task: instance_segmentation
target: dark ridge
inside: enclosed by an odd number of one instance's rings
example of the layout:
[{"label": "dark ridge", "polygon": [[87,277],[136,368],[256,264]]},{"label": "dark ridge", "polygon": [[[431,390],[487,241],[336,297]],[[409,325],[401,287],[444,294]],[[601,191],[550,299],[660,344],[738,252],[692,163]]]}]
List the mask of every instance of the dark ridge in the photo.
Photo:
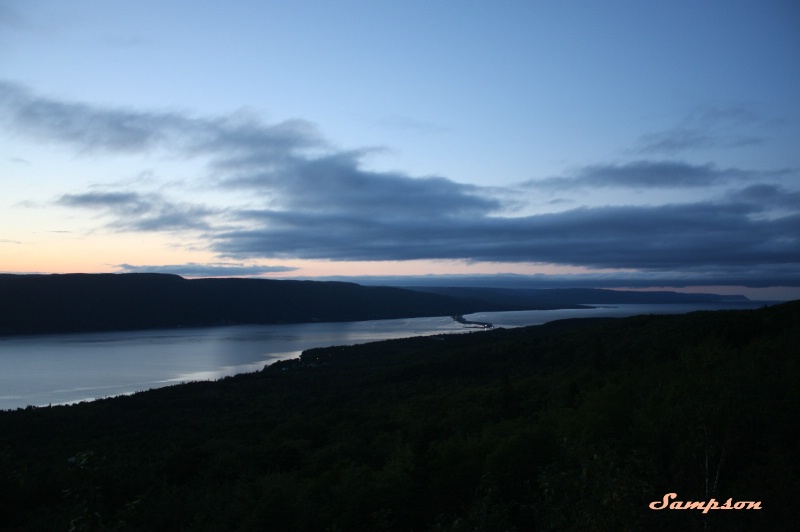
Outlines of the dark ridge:
[{"label": "dark ridge", "polygon": [[452,315],[496,309],[494,305],[447,296],[389,287],[367,287],[351,283],[227,278],[187,280],[175,274],[127,274],[0,275],[0,334],[11,335],[247,324],[288,323],[323,321],[350,321]]},{"label": "dark ridge", "polygon": [[617,304],[649,304],[729,302],[748,302],[748,298],[741,295],[724,295],[701,293],[682,293],[670,291],[635,291],[575,288],[559,289],[482,288],[478,287],[407,287],[409,289],[453,297],[477,299],[501,306],[523,308],[527,310],[545,310],[569,308],[580,308],[590,305]]}]

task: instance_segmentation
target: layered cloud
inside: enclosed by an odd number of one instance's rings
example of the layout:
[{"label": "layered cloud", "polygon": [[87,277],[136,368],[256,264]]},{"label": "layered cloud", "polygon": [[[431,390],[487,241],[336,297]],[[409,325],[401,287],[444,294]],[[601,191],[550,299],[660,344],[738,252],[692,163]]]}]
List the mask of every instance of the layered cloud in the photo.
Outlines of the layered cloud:
[{"label": "layered cloud", "polygon": [[672,156],[680,152],[720,147],[734,148],[765,143],[763,135],[753,135],[753,130],[770,122],[745,106],[726,107],[728,108],[710,107],[700,108],[688,113],[686,117],[673,127],[653,133],[642,135],[635,151],[646,154],[662,154]]},{"label": "layered cloud", "polygon": [[108,226],[118,230],[150,232],[157,231],[172,231],[209,229],[208,218],[217,211],[202,205],[185,202],[174,202],[167,200],[157,193],[143,194],[135,192],[88,192],[79,194],[64,194],[55,202],[63,206],[94,210],[111,216],[113,220]]},{"label": "layered cloud", "polygon": [[165,150],[185,156],[203,156],[232,157],[240,160],[256,152],[262,161],[271,156],[277,160],[294,151],[321,146],[321,139],[312,125],[302,120],[287,121],[267,127],[244,112],[221,118],[196,118],[179,112],[144,112],[125,109],[101,108],[80,103],[66,102],[41,97],[16,84],[0,81],[0,117],[11,130],[41,139],[57,141],[74,146],[81,151],[100,153],[108,152],[139,153],[144,151]]},{"label": "layered cloud", "polygon": [[579,169],[564,177],[555,177],[528,181],[522,184],[524,187],[547,190],[564,190],[578,188],[602,188],[611,187],[635,189],[678,189],[707,187],[760,176],[762,172],[750,171],[734,168],[721,169],[710,163],[699,165],[678,161],[662,161],[639,160],[623,164],[590,165]]},{"label": "layered cloud", "polygon": [[592,268],[681,269],[699,266],[730,267],[762,264],[796,264],[800,255],[800,241],[796,229],[800,224],[800,213],[774,218],[753,218],[751,214],[764,211],[763,205],[752,203],[689,203],[679,205],[584,208],[526,217],[464,217],[445,220],[419,220],[409,216],[401,220],[348,215],[330,215],[322,213],[259,211],[239,213],[248,220],[250,229],[222,232],[216,235],[213,246],[218,253],[233,257],[254,257],[270,255],[311,259],[361,260],[461,259],[496,262],[536,262],[586,266]]},{"label": "layered cloud", "polygon": [[[61,207],[87,209],[99,213],[110,230],[183,232],[200,239],[220,257],[236,260],[275,259],[319,259],[339,261],[397,261],[418,259],[560,264],[591,268],[637,270],[641,280],[649,275],[677,281],[692,276],[706,284],[735,279],[748,283],[797,283],[800,266],[800,191],[795,170],[754,170],[665,159],[639,159],[631,162],[585,166],[563,176],[529,181],[517,187],[491,187],[463,184],[441,176],[412,177],[404,173],[368,170],[362,162],[370,150],[337,150],[306,121],[289,121],[270,126],[246,115],[200,119],[178,112],[148,112],[102,108],[42,98],[14,84],[0,84],[0,120],[17,132],[74,147],[78,151],[104,155],[159,152],[173,157],[196,158],[205,166],[197,180],[215,192],[213,200],[189,187],[169,195],[163,190],[146,191],[108,185],[81,191],[62,191],[55,201]],[[539,201],[553,190],[566,195],[577,190],[615,192],[604,204],[515,216],[520,204]],[[680,200],[632,203],[629,190],[685,192]],[[187,271],[188,265],[171,265],[158,271]],[[220,271],[234,272],[238,266],[218,266]],[[123,271],[136,271],[136,267],[121,264]]]},{"label": "layered cloud", "polygon": [[349,218],[353,215],[385,220],[406,219],[435,219],[484,215],[501,207],[500,201],[484,196],[479,187],[460,184],[441,177],[412,178],[400,173],[366,171],[360,168],[360,152],[343,152],[312,158],[287,157],[280,165],[268,160],[257,165],[251,161],[247,168],[237,170],[234,176],[222,180],[221,186],[227,188],[242,188],[258,197],[268,200],[272,209],[242,213],[244,218],[278,221],[291,219],[293,214],[302,213]]},{"label": "layered cloud", "polygon": [[183,277],[195,277],[199,278],[218,277],[257,276],[267,273],[281,273],[295,271],[297,268],[282,266],[269,266],[219,262],[213,263],[198,263],[191,262],[183,264],[161,265],[137,265],[123,264],[117,265],[119,273],[162,273],[179,275]]}]

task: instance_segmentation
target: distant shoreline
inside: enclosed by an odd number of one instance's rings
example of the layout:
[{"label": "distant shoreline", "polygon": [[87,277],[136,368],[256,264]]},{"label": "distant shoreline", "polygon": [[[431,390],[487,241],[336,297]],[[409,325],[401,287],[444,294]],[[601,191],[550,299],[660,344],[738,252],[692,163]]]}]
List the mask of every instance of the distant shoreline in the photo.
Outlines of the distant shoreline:
[{"label": "distant shoreline", "polygon": [[663,291],[642,292],[600,289],[516,289],[461,287],[411,287],[369,286],[340,282],[230,278],[186,279],[173,274],[114,274],[0,275],[0,337],[93,332],[127,331],[254,324],[344,322],[439,316],[449,316],[462,325],[477,328],[493,328],[493,324],[466,320],[464,316],[479,312],[568,309],[590,308],[595,305],[692,303],[715,303],[727,305],[749,302],[745,297]]}]

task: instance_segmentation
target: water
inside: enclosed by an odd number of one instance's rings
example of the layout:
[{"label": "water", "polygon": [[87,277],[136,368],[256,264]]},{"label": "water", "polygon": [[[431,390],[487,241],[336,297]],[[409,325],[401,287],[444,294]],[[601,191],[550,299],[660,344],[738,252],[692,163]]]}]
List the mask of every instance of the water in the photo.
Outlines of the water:
[{"label": "water", "polygon": [[355,322],[263,325],[33,336],[0,339],[0,409],[70,403],[117,395],[195,380],[207,380],[249,371],[256,371],[277,360],[298,357],[303,350],[315,347],[353,344],[402,337],[461,332],[468,330],[448,317]]},{"label": "water", "polygon": [[[255,371],[274,361],[297,357],[303,350],[315,347],[353,344],[394,338],[474,331],[474,328],[457,323],[450,317],[436,317],[355,322],[265,325],[34,336],[0,339],[0,409],[13,409],[29,405],[40,406],[71,403],[124,394],[189,381],[215,379],[242,372]],[[492,323],[498,327],[514,327],[539,324],[558,319],[580,317],[617,317],[646,313],[679,313],[703,309],[736,308],[755,308],[761,303],[713,305],[617,305],[590,309],[478,313],[465,316],[467,320]]]}]

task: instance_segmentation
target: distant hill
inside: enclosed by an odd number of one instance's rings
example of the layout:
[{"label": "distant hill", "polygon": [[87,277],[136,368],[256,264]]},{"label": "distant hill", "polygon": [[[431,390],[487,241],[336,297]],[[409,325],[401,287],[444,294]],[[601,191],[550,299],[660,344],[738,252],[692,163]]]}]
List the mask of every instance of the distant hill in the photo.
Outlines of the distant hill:
[{"label": "distant hill", "polygon": [[466,314],[481,311],[581,308],[587,305],[638,303],[683,303],[747,301],[746,297],[668,292],[640,292],[594,289],[515,289],[460,287],[380,287],[333,281],[309,281],[222,278],[189,280],[176,275],[164,274],[133,273],[125,274],[0,275],[0,335],[32,334],[251,324],[352,321]]},{"label": "distant hill", "polygon": [[494,308],[489,304],[441,295],[388,287],[367,287],[351,283],[252,279],[202,279],[188,280],[176,275],[160,274],[100,274],[16,275],[0,274],[0,334],[30,334],[245,324],[288,323],[323,321],[349,321],[462,314]]},{"label": "distant hill", "polygon": [[683,293],[668,291],[635,291],[577,288],[555,289],[484,288],[476,287],[427,287],[408,287],[409,289],[452,297],[476,299],[495,305],[506,307],[518,307],[530,310],[538,310],[572,308],[581,308],[588,305],[621,304],[649,304],[694,303],[749,301],[747,297],[740,295],[722,295],[703,293]]}]

